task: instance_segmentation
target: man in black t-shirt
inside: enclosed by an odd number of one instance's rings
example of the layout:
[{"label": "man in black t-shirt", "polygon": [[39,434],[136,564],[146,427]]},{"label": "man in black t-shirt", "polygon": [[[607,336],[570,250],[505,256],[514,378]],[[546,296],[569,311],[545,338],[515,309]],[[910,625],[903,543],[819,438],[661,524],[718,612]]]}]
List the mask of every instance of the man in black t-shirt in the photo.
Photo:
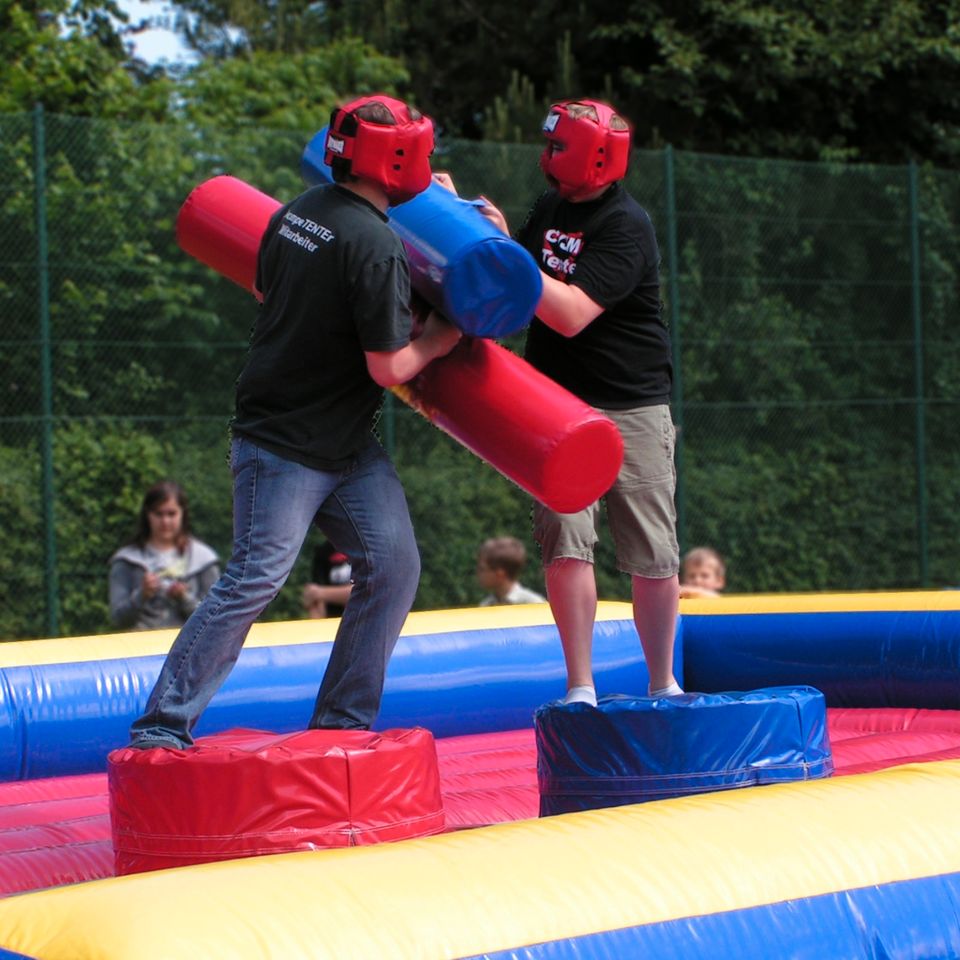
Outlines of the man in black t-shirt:
[{"label": "man in black t-shirt", "polygon": [[435,313],[429,314],[420,337],[411,341],[410,282],[403,244],[387,224],[386,208],[410,199],[431,184],[432,122],[392,97],[376,94],[333,111],[325,147],[335,184],[311,188],[276,212],[261,239],[256,284],[264,299],[252,334],[247,362],[238,380],[231,457],[234,480],[234,548],[227,569],[177,636],[142,716],[131,727],[131,747],[189,747],[194,724],[235,663],[250,626],[286,581],[313,522],[348,556],[354,584],[336,636],[309,728],[369,728],[378,714],[387,662],[413,601],[419,578],[420,560],[403,491],[392,464],[373,436],[372,423],[385,387],[406,382],[457,344],[461,334]]},{"label": "man in black t-shirt", "polygon": [[[676,538],[674,429],[669,406],[672,378],[671,342],[661,316],[658,243],[649,216],[622,187],[630,149],[630,126],[607,104],[590,100],[560,102],[552,106],[542,128],[548,142],[539,162],[550,187],[537,201],[516,236],[542,268],[543,292],[527,337],[525,357],[532,365],[614,420],[623,436],[626,459],[616,481],[604,498],[620,570],[631,575],[634,616],[650,676],[648,695],[658,697],[683,693],[673,674],[673,653],[678,602],[679,551]],[[600,503],[576,514],[557,514],[537,502],[534,509],[535,536],[542,549],[548,598],[561,636],[567,668],[567,702],[597,703],[590,654],[598,594],[593,565]],[[509,232],[503,214],[490,203],[479,209],[505,232]],[[449,177],[441,173],[436,179],[452,188]]]}]

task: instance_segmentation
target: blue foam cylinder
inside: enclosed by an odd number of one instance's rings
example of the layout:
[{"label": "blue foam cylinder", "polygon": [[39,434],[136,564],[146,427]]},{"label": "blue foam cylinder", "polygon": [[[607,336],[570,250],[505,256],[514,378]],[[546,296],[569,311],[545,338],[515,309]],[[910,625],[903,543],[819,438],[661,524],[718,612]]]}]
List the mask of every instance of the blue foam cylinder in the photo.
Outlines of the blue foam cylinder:
[{"label": "blue foam cylinder", "polygon": [[[542,277],[534,260],[524,248],[501,232],[476,210],[477,203],[463,200],[434,182],[414,199],[388,210],[390,224],[405,244],[414,289],[465,334],[476,337],[498,338],[520,331],[530,323],[542,291]],[[306,183],[313,185],[332,182],[332,173],[323,160],[327,127],[322,128],[306,145],[301,160],[301,173]]]},{"label": "blue foam cylinder", "polygon": [[539,708],[535,715],[541,816],[635,803],[724,789],[829,776],[833,770],[824,696],[812,687],[775,687],[752,691],[715,694],[691,694],[661,699],[616,695],[601,698],[596,708],[583,703],[565,704],[556,700]]}]

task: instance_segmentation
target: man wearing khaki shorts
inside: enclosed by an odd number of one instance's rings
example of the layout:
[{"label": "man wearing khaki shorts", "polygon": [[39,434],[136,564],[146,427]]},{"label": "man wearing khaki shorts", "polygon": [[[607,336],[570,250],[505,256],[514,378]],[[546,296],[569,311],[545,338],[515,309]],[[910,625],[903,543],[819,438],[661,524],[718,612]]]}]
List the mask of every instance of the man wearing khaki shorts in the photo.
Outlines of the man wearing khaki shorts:
[{"label": "man wearing khaki shorts", "polygon": [[[658,697],[682,694],[672,670],[679,587],[679,553],[676,535],[674,443],[676,434],[668,406],[673,381],[670,339],[661,315],[658,245],[649,216],[623,188],[630,146],[630,126],[605,103],[581,99],[552,105],[542,128],[548,142],[539,162],[551,188],[538,199],[516,237],[540,264],[544,290],[528,334],[525,357],[535,367],[614,420],[623,435],[626,456],[618,478],[604,498],[620,570],[631,575],[634,618],[650,676],[648,695]],[[563,645],[567,671],[567,701],[597,704],[592,669],[592,641],[597,602],[594,556],[601,503],[574,514],[556,514],[538,503],[534,510],[535,536],[541,546],[549,600]],[[507,233],[504,215],[490,203],[480,210]]]}]

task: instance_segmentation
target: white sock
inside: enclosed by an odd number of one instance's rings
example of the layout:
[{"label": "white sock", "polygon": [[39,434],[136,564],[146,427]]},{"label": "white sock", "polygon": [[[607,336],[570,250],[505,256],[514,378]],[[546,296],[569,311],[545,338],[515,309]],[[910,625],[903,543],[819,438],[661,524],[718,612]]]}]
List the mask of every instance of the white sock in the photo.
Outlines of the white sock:
[{"label": "white sock", "polygon": [[668,686],[657,689],[653,689],[648,686],[648,697],[656,699],[684,694],[684,691],[674,679]]},{"label": "white sock", "polygon": [[595,689],[592,685],[580,685],[572,687],[568,690],[564,699],[563,703],[568,704],[578,702],[583,702],[595,707],[597,706],[597,701]]}]

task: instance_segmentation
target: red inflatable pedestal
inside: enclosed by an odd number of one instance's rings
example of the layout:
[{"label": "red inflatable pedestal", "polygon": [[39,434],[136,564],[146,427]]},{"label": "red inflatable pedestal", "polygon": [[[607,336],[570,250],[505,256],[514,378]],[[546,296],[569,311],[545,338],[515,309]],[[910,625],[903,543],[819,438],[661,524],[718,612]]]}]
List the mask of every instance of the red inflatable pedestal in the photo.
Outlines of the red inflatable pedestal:
[{"label": "red inflatable pedestal", "polygon": [[435,742],[430,731],[415,727],[381,732],[312,730],[283,735],[251,730],[235,730],[202,739],[186,751],[117,749],[108,756],[109,803],[116,873],[122,875],[198,863],[276,853],[371,844],[439,833],[445,828]]}]

